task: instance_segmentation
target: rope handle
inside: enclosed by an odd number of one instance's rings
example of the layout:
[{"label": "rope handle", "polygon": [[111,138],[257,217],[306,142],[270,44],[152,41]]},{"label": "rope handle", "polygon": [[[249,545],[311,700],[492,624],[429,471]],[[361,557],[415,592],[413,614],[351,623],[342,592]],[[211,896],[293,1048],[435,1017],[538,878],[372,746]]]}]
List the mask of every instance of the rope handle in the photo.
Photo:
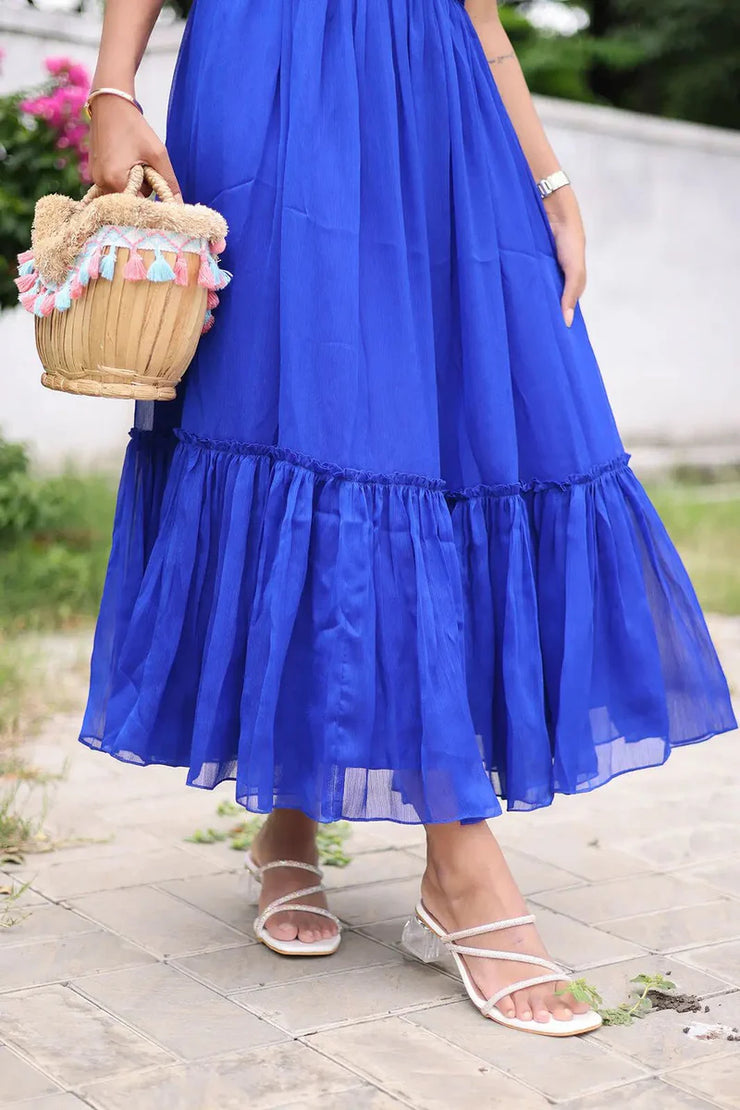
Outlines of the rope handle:
[{"label": "rope handle", "polygon": [[[127,184],[121,195],[137,196],[145,180],[152,187],[152,196],[157,195],[163,202],[170,202],[174,200],[174,196],[169,186],[163,177],[152,167],[145,164],[138,163],[131,167]],[[104,194],[103,190],[94,184],[80,202],[83,207],[87,205]]]}]

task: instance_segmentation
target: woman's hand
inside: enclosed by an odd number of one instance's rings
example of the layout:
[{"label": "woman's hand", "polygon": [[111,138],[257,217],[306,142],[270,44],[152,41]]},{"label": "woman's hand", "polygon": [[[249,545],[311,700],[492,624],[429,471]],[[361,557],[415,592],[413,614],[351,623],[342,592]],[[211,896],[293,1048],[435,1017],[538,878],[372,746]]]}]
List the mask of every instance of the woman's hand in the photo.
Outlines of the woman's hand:
[{"label": "woman's hand", "polygon": [[104,192],[120,192],[126,187],[132,166],[144,162],[160,173],[172,190],[176,200],[182,201],[181,191],[164,144],[136,108],[121,98],[111,95],[103,95],[95,99],[91,105],[92,120],[90,134],[91,156],[90,162],[92,179]]},{"label": "woman's hand", "polygon": [[564,273],[565,281],[561,302],[562,311],[567,326],[572,327],[576,306],[585,289],[587,279],[585,253],[586,238],[579,207],[574,192],[569,185],[558,190],[545,200],[545,207],[555,240],[558,261]]}]

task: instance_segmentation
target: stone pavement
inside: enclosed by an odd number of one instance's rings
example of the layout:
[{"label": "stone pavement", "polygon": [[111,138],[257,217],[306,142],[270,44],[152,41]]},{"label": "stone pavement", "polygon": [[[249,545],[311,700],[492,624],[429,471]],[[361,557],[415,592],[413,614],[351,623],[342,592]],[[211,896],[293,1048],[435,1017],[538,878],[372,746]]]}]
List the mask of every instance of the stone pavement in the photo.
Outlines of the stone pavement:
[{"label": "stone pavement", "polygon": [[[184,788],[182,771],[126,766],[75,744],[79,711],[50,720],[28,752],[34,765],[54,771],[68,761],[65,780],[49,787],[46,826],[57,839],[79,839],[11,870],[14,881],[30,880],[25,920],[0,932],[0,1106],[31,1110],[233,1110],[356,1110],[502,1108],[537,1110],[555,1104],[573,1110],[698,1110],[703,1107],[740,1108],[740,1042],[691,1040],[682,1030],[693,1016],[663,1010],[630,1027],[606,1028],[585,1038],[557,1041],[510,1032],[482,1019],[466,1001],[448,966],[424,967],[403,957],[397,946],[402,923],[415,901],[422,864],[423,836],[414,828],[383,824],[355,826],[349,847],[354,859],[346,870],[328,870],[333,907],[348,926],[340,953],[328,960],[286,961],[253,942],[238,854],[224,844],[195,845],[184,837],[215,822],[215,806],[234,792],[227,783],[213,794]],[[701,1020],[740,1026],[740,859],[738,855],[740,747],[736,734],[676,752],[664,768],[623,777],[591,795],[559,799],[550,810],[501,817],[493,823],[554,956],[589,977],[613,1005],[624,998],[629,978],[640,972],[669,972],[681,991],[699,994],[710,1010]],[[740,687],[740,623],[716,619],[712,624],[728,670]]]}]

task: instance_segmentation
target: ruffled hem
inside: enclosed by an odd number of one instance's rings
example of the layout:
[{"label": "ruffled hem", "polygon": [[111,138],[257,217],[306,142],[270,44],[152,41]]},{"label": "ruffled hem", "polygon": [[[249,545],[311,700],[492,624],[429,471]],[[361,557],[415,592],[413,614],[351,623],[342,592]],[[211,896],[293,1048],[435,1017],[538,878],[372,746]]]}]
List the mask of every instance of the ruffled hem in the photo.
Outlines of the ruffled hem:
[{"label": "ruffled hem", "polygon": [[689,580],[652,506],[623,456],[569,480],[447,491],[443,482],[414,475],[377,475],[330,466],[277,447],[213,442],[179,430],[175,436],[136,432],[128,449],[119,498],[111,559],[95,640],[90,696],[81,741],[127,762],[188,767],[188,783],[205,789],[234,778],[238,802],[256,812],[295,807],[320,821],[381,819],[427,823],[495,817],[504,797],[510,810],[549,805],[555,794],[588,791],[627,771],[663,763],[672,749],[736,727],[727,686]]}]

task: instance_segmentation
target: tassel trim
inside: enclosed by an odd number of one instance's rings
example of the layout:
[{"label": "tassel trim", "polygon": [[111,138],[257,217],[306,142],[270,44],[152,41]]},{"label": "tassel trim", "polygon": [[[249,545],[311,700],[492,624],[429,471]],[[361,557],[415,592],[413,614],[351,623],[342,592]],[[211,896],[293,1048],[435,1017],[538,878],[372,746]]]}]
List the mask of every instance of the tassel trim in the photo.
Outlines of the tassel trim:
[{"label": "tassel trim", "polygon": [[[160,231],[106,226],[89,240],[61,285],[46,281],[36,268],[33,252],[29,250],[18,256],[18,276],[15,280],[21,305],[28,311],[38,316],[47,317],[54,311],[66,312],[75,301],[82,297],[90,283],[98,280],[113,281],[118,273],[125,281],[160,283],[172,283],[183,288],[195,283],[208,292],[203,331],[207,332],[214,324],[214,311],[220,299],[217,293],[230,283],[233,275],[219,266],[218,255],[227,247],[224,239],[209,241]],[[122,246],[128,250],[128,257],[122,271],[117,269],[118,251]],[[197,276],[190,271],[188,256],[194,254],[199,258]],[[142,251],[153,251],[154,257],[147,266]]]}]

